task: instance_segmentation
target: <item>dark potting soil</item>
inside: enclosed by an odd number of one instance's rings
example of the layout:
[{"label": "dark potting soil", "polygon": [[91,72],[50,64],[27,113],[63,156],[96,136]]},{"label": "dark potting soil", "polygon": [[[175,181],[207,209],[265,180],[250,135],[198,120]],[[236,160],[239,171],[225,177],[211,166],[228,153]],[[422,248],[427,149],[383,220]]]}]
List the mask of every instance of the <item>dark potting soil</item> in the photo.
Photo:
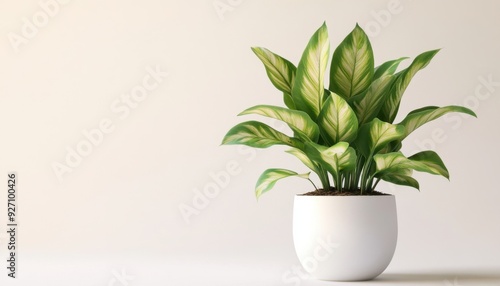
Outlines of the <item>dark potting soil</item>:
[{"label": "dark potting soil", "polygon": [[[331,186],[330,190],[319,189],[314,191],[302,194],[300,195],[309,196],[361,196],[361,192],[359,188],[356,192],[348,191],[344,190],[340,191],[332,187]],[[379,196],[390,195],[388,194],[382,193],[377,191],[372,191],[368,192],[363,192],[362,196]]]}]

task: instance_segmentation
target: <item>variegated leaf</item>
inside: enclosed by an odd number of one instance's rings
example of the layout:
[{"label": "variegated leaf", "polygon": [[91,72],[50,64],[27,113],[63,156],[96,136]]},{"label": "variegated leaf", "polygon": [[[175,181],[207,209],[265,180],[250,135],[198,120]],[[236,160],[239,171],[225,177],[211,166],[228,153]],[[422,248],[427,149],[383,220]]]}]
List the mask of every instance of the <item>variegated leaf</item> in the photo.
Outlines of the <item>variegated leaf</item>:
[{"label": "variegated leaf", "polygon": [[408,59],[408,57],[404,57],[397,59],[388,61],[375,68],[374,77],[373,75],[373,80],[375,80],[383,76],[388,75],[393,75],[396,71],[399,65],[403,60]]},{"label": "variegated leaf", "polygon": [[433,50],[431,51],[425,52],[416,57],[409,67],[396,74],[397,77],[386,100],[379,113],[378,118],[386,122],[393,123],[398,111],[402,96],[409,84],[415,74],[419,71],[427,66],[439,50]]},{"label": "variegated leaf", "polygon": [[297,176],[301,178],[308,179],[310,173],[300,174],[296,172],[290,170],[284,169],[268,169],[262,173],[258,180],[256,184],[255,192],[257,199],[263,194],[267,192],[273,188],[277,181],[281,180],[281,179],[293,176]]},{"label": "variegated leaf", "polygon": [[330,146],[342,141],[351,143],[356,138],[358,127],[358,120],[353,110],[345,100],[335,93],[331,93],[329,97],[327,98],[319,115],[317,121],[324,139],[326,143]]},{"label": "variegated leaf", "polygon": [[324,146],[308,142],[305,146],[305,152],[307,156],[321,163],[321,165],[329,171],[334,177],[338,176],[339,172],[346,170],[351,170],[355,168],[357,156],[355,150],[346,142],[340,142],[331,147],[327,148]]},{"label": "variegated leaf", "polygon": [[387,182],[388,182],[399,185],[408,186],[415,188],[418,190],[420,189],[418,181],[411,176],[413,172],[412,171],[414,170],[410,169],[400,169],[400,170],[390,173],[388,173],[381,177],[381,179]]},{"label": "variegated leaf", "polygon": [[423,151],[409,157],[410,160],[424,164],[426,167],[434,170],[433,174],[438,174],[443,176],[449,179],[449,173],[444,163],[437,153],[433,151],[427,150],[429,151]]},{"label": "variegated leaf", "polygon": [[[376,170],[374,175],[378,177],[383,177],[387,174],[401,172],[401,170],[410,168],[411,169],[422,172],[426,172],[431,174],[440,175],[447,177],[448,175],[446,169],[442,163],[437,161],[435,157],[427,155],[420,160],[414,160],[407,158],[400,152],[391,152],[393,153],[381,154],[376,154],[373,158],[376,164]],[[441,165],[438,169],[438,165]]]},{"label": "variegated leaf", "polygon": [[289,61],[274,53],[265,48],[259,47],[252,47],[252,50],[262,62],[265,66],[266,72],[273,85],[279,90],[287,94],[291,94],[296,71],[296,67]]},{"label": "variegated leaf", "polygon": [[336,49],[333,54],[330,71],[330,85],[328,89],[347,99],[362,92],[368,88],[372,81],[374,70],[374,60],[372,48],[369,39],[363,30],[357,24],[354,29],[342,42]]},{"label": "variegated leaf", "polygon": [[354,101],[352,105],[358,119],[360,125],[364,124],[370,121],[376,117],[385,101],[395,77],[392,75],[385,75],[373,81],[367,91],[360,96],[356,96]]},{"label": "variegated leaf", "polygon": [[320,171],[317,164],[308,157],[307,154],[300,150],[296,148],[292,148],[292,149],[285,151],[295,156],[297,158],[305,165],[314,172],[318,174]]},{"label": "variegated leaf", "polygon": [[292,91],[292,97],[297,109],[304,111],[315,121],[322,107],[324,92],[324,79],[329,57],[329,46],[330,48],[326,24],[323,24],[314,34],[311,38],[302,56],[297,68],[296,76]]},{"label": "variegated leaf", "polygon": [[405,127],[405,134],[404,139],[406,137],[419,127],[444,115],[451,112],[459,112],[471,115],[472,116],[477,117],[475,113],[471,110],[467,108],[460,106],[452,106],[440,107],[430,106],[415,110],[409,113],[399,124],[404,125]]},{"label": "variegated leaf", "polygon": [[311,140],[315,142],[318,140],[319,134],[319,128],[315,122],[304,112],[296,110],[292,110],[285,108],[276,106],[264,105],[258,105],[245,110],[238,115],[256,114],[280,120],[288,124],[288,125],[293,131],[301,133]]},{"label": "variegated leaf", "polygon": [[301,148],[301,143],[294,139],[282,133],[263,123],[256,121],[248,121],[239,124],[230,129],[223,139],[222,144],[228,145],[239,144],[257,148],[266,148],[275,145],[287,145],[292,147]]},{"label": "variegated leaf", "polygon": [[283,99],[286,106],[290,109],[295,110],[296,108],[296,106],[291,95],[292,94],[284,93],[283,94]]},{"label": "variegated leaf", "polygon": [[376,165],[376,170],[374,175],[377,177],[382,177],[387,174],[400,172],[406,169],[414,169],[414,164],[400,152],[392,152],[390,153],[382,154],[378,154],[373,157]]},{"label": "variegated leaf", "polygon": [[400,125],[395,125],[387,123],[375,118],[370,122],[365,124],[360,128],[356,142],[356,145],[362,155],[368,158],[376,154],[389,143],[392,141],[400,139],[404,134],[404,126]]}]

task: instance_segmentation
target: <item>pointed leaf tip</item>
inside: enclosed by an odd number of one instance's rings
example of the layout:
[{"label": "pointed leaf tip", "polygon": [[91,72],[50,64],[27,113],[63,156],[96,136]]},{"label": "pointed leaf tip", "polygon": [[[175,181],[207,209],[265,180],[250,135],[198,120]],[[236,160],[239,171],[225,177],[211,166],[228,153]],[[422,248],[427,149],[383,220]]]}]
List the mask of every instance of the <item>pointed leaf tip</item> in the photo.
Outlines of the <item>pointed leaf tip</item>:
[{"label": "pointed leaf tip", "polygon": [[312,35],[302,55],[297,68],[295,80],[292,89],[291,95],[297,109],[306,112],[314,121],[319,114],[323,103],[324,89],[324,80],[329,57],[330,44],[328,38],[328,32],[325,23]]},{"label": "pointed leaf tip", "polygon": [[291,170],[283,169],[271,168],[273,169],[268,169],[262,173],[257,182],[255,188],[255,194],[257,199],[263,194],[271,190],[278,181],[287,177],[296,176],[301,178],[308,179],[309,177],[309,173],[304,174],[300,174]]},{"label": "pointed leaf tip", "polygon": [[341,96],[346,100],[361,93],[368,88],[372,80],[374,72],[374,62],[373,51],[369,40],[365,32],[357,25],[350,33],[349,33],[335,50],[332,57],[330,68],[330,81],[329,90]]}]

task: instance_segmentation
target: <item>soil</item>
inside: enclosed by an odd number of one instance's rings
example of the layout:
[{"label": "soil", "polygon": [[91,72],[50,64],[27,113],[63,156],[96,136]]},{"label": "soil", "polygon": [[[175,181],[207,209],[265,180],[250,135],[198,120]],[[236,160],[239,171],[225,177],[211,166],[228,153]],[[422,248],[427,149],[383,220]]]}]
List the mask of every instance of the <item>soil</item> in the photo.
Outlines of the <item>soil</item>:
[{"label": "soil", "polygon": [[[327,191],[323,189],[320,189],[300,195],[309,196],[360,196],[361,192],[359,188],[356,192],[354,192],[344,190],[340,191],[332,187]],[[390,195],[376,191],[371,191],[369,192],[365,192],[361,195],[364,196],[377,196]]]}]

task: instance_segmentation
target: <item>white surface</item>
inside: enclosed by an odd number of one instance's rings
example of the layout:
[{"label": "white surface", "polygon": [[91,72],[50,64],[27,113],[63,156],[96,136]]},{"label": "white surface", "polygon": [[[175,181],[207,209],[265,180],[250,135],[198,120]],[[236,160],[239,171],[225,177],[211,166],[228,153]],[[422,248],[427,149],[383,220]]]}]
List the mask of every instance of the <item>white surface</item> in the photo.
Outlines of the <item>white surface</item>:
[{"label": "white surface", "polygon": [[[425,145],[437,151],[450,169],[451,181],[428,175],[419,176],[422,192],[381,184],[381,190],[396,194],[399,223],[399,238],[395,256],[381,285],[444,285],[458,276],[458,285],[494,285],[492,273],[500,273],[500,193],[498,186],[500,98],[500,64],[499,1],[388,1],[311,1],[219,0],[172,1],[156,0],[132,1],[68,1],[15,52],[8,38],[9,33],[22,33],[23,21],[43,11],[38,1],[0,1],[0,132],[3,141],[0,150],[0,190],[5,190],[1,175],[13,170],[19,173],[19,281],[6,280],[6,268],[0,267],[0,285],[107,285],[114,269],[128,268],[137,278],[128,285],[191,285],[198,280],[204,285],[280,285],[283,274],[297,264],[292,241],[292,195],[310,190],[310,184],[292,179],[280,183],[257,202],[253,193],[255,181],[264,169],[277,166],[305,172],[298,161],[278,149],[253,151],[218,145],[227,130],[242,119],[235,116],[246,107],[259,104],[281,104],[281,96],[267,80],[263,66],[252,53],[249,46],[264,46],[296,63],[311,34],[326,20],[333,47],[358,23],[370,33],[377,63],[403,56],[414,57],[422,51],[443,48],[428,67],[415,77],[404,96],[400,115],[425,105],[465,104],[477,111],[479,119],[457,116],[440,119],[410,135],[403,149],[410,154]],[[51,166],[65,162],[68,151],[88,141],[84,133],[100,128],[108,132],[92,150],[59,181]],[[150,68],[168,72],[147,95],[129,104],[126,94],[152,83]],[[5,260],[5,193],[0,191],[0,261]],[[178,207],[192,206],[195,199],[201,207],[186,222]],[[222,2],[232,6],[220,17],[213,6]],[[197,194],[203,190],[215,192],[210,200],[200,200]],[[321,283],[305,281],[300,285]]]},{"label": "white surface", "polygon": [[365,285],[398,285],[469,286],[495,286],[500,285],[500,273],[494,269],[448,268],[444,266],[439,269],[420,268],[406,269],[398,269],[390,268],[376,279],[371,281],[349,282],[340,282],[320,281],[311,278],[301,269],[294,272],[299,261],[287,262],[268,259],[259,261],[252,259],[237,260],[218,257],[190,257],[148,258],[137,256],[133,259],[121,259],[106,257],[80,257],[76,259],[71,259],[66,256],[58,257],[24,257],[20,277],[14,281],[0,276],[1,285],[44,285],[61,286],[70,285],[75,286],[104,285],[108,286],[135,285],[147,286],[162,285],[188,286],[195,285],[218,286],[252,286],[256,285],[275,286],[298,285],[308,286]]}]

